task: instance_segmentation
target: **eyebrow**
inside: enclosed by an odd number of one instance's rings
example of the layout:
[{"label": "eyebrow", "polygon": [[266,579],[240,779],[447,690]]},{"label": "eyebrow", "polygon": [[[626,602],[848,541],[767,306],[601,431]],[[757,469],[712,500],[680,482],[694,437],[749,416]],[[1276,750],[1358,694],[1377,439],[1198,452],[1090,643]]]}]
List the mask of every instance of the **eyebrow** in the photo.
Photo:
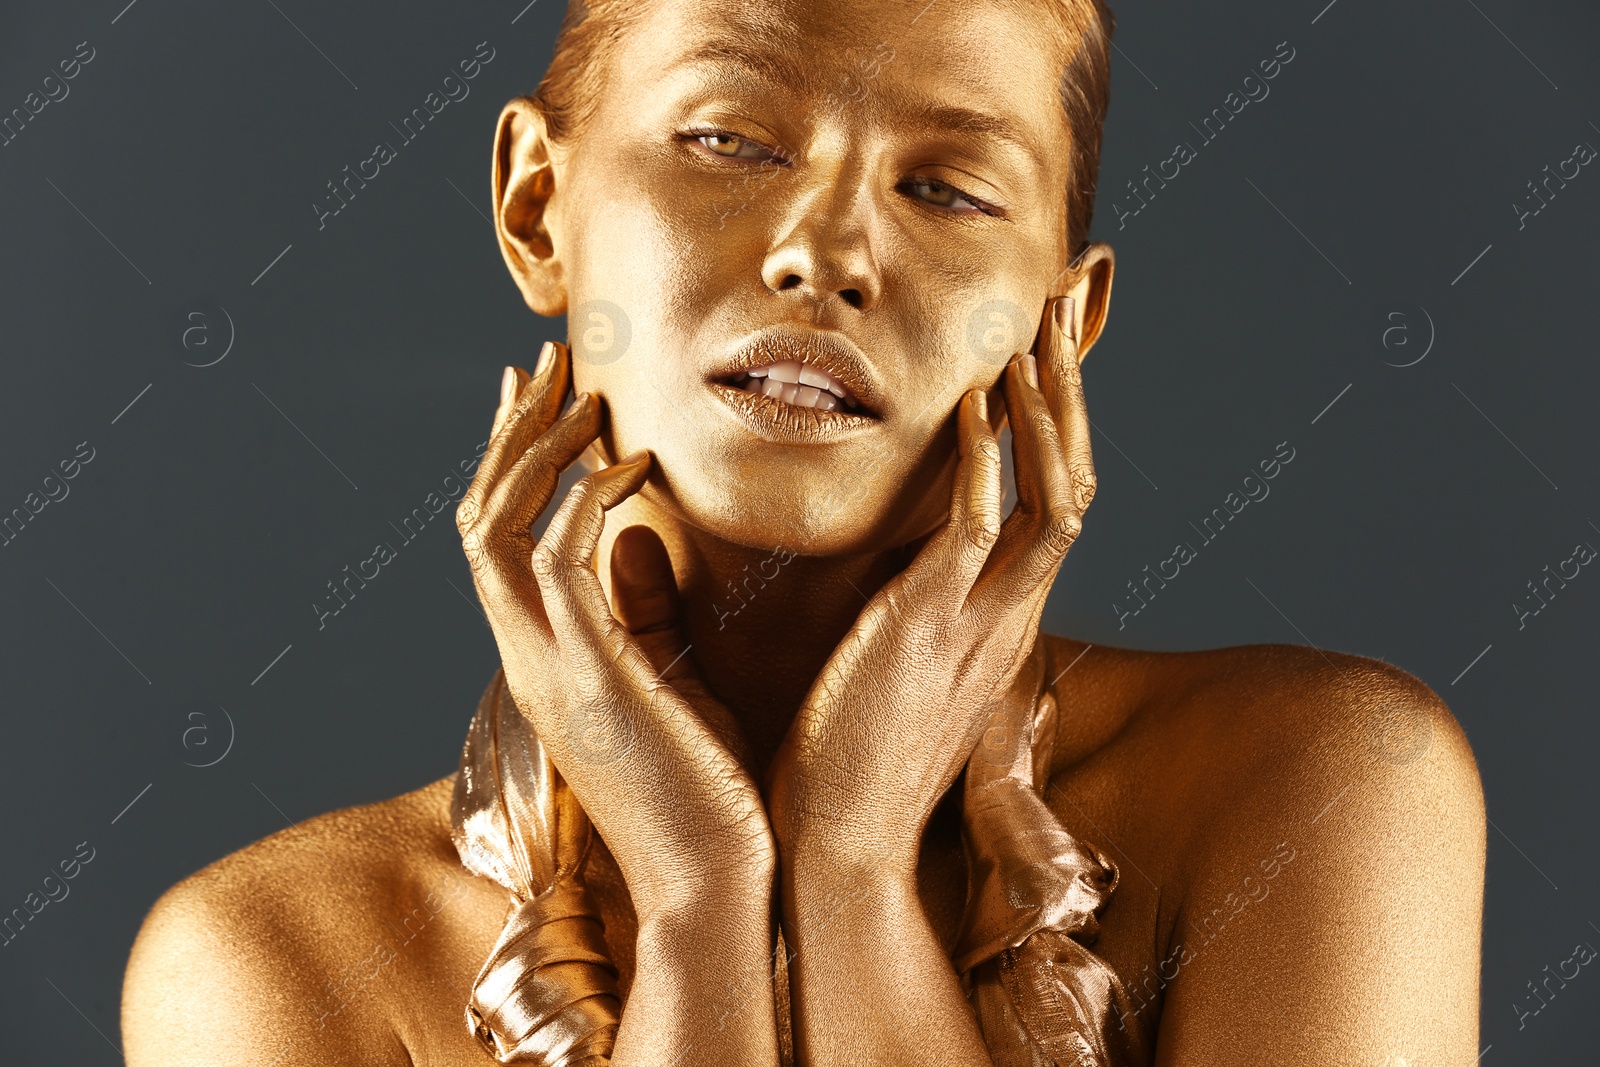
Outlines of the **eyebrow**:
[{"label": "eyebrow", "polygon": [[705,42],[673,64],[673,68],[697,66],[738,66],[759,77],[776,84],[801,89],[814,88],[815,76],[813,69],[802,65],[790,52],[775,44],[766,48],[749,46],[741,42],[723,39]]},{"label": "eyebrow", "polygon": [[1011,123],[995,115],[960,106],[924,104],[914,110],[915,119],[926,126],[963,133],[987,136],[1006,143],[1020,150],[1042,168],[1045,164],[1033,141]]},{"label": "eyebrow", "polygon": [[[673,64],[672,68],[702,66],[737,66],[766,81],[800,90],[820,89],[815,70],[799,63],[790,51],[779,46],[753,47],[741,41],[722,39],[705,42]],[[1033,141],[1011,123],[995,115],[957,105],[941,105],[925,102],[912,108],[913,120],[928,128],[992,137],[1021,151],[1038,166],[1044,167],[1045,163]]]}]

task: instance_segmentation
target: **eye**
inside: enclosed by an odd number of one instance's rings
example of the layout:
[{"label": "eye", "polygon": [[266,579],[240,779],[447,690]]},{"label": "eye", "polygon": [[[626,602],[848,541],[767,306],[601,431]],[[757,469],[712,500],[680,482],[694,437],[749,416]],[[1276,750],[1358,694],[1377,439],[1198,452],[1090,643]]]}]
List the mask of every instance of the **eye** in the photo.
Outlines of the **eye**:
[{"label": "eye", "polygon": [[927,177],[914,177],[902,182],[900,189],[928,204],[952,214],[965,215],[979,213],[1001,217],[1004,213],[997,207],[967,194],[952,185]]},{"label": "eye", "polygon": [[685,136],[697,142],[710,152],[722,158],[784,162],[782,155],[755,141],[722,130],[703,129],[688,131]]}]

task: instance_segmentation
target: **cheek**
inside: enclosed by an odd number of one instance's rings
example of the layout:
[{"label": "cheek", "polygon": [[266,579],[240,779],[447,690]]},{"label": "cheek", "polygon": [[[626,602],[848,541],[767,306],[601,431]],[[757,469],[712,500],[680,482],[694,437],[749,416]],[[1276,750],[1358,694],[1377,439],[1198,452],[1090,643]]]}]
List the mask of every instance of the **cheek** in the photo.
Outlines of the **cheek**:
[{"label": "cheek", "polygon": [[575,365],[588,364],[597,383],[612,380],[618,373],[670,375],[680,371],[670,364],[723,321],[731,294],[748,293],[759,280],[759,257],[753,252],[732,247],[715,232],[678,224],[643,205],[616,205],[586,233],[581,259],[573,273],[568,324]]},{"label": "cheek", "polygon": [[907,360],[901,382],[918,393],[922,403],[947,415],[969,389],[995,387],[1008,363],[1033,346],[1043,311],[1047,282],[1021,272],[1023,255],[996,241],[893,249],[897,288],[889,300],[897,341]]}]

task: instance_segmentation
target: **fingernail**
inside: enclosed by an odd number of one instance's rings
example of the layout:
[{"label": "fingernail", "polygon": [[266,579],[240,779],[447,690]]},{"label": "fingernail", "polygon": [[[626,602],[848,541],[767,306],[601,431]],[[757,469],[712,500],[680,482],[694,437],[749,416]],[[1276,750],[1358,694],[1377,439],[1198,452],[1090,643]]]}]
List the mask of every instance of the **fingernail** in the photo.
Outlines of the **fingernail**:
[{"label": "fingernail", "polygon": [[1035,356],[1031,354],[1025,354],[1019,357],[1019,361],[1023,375],[1029,384],[1035,388],[1039,386],[1037,367],[1037,361]]},{"label": "fingernail", "polygon": [[576,394],[567,409],[565,414],[570,414],[582,408],[589,401],[591,394],[584,392]]},{"label": "fingernail", "polygon": [[987,396],[985,389],[973,390],[973,405],[978,416],[986,421],[988,419]]},{"label": "fingernail", "polygon": [[621,461],[623,465],[634,465],[639,463],[648,461],[650,457],[649,451],[641,448]]},{"label": "fingernail", "polygon": [[516,380],[515,369],[511,366],[506,366],[503,371],[500,393],[500,406],[504,407],[513,394]]},{"label": "fingernail", "polygon": [[1057,301],[1056,310],[1056,322],[1063,335],[1072,340],[1077,341],[1076,312],[1075,298],[1071,296],[1064,296]]},{"label": "fingernail", "polygon": [[546,341],[541,348],[534,372],[535,376],[542,374],[548,367],[550,361],[554,354],[554,343]]}]

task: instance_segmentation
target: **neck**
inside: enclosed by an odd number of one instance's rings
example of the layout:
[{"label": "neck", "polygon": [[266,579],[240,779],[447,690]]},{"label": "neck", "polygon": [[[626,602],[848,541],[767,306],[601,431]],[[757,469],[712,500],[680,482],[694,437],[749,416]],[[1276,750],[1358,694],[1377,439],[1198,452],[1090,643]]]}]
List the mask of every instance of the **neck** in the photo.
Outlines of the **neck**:
[{"label": "neck", "polygon": [[637,495],[610,511],[596,555],[602,584],[610,591],[609,554],[616,535],[631,525],[648,525],[660,536],[669,553],[683,603],[690,651],[707,684],[736,718],[750,747],[754,773],[763,774],[815,678],[875,592],[907,563],[903,550],[844,557],[804,556],[789,546],[756,549],[722,540],[688,524]]}]

